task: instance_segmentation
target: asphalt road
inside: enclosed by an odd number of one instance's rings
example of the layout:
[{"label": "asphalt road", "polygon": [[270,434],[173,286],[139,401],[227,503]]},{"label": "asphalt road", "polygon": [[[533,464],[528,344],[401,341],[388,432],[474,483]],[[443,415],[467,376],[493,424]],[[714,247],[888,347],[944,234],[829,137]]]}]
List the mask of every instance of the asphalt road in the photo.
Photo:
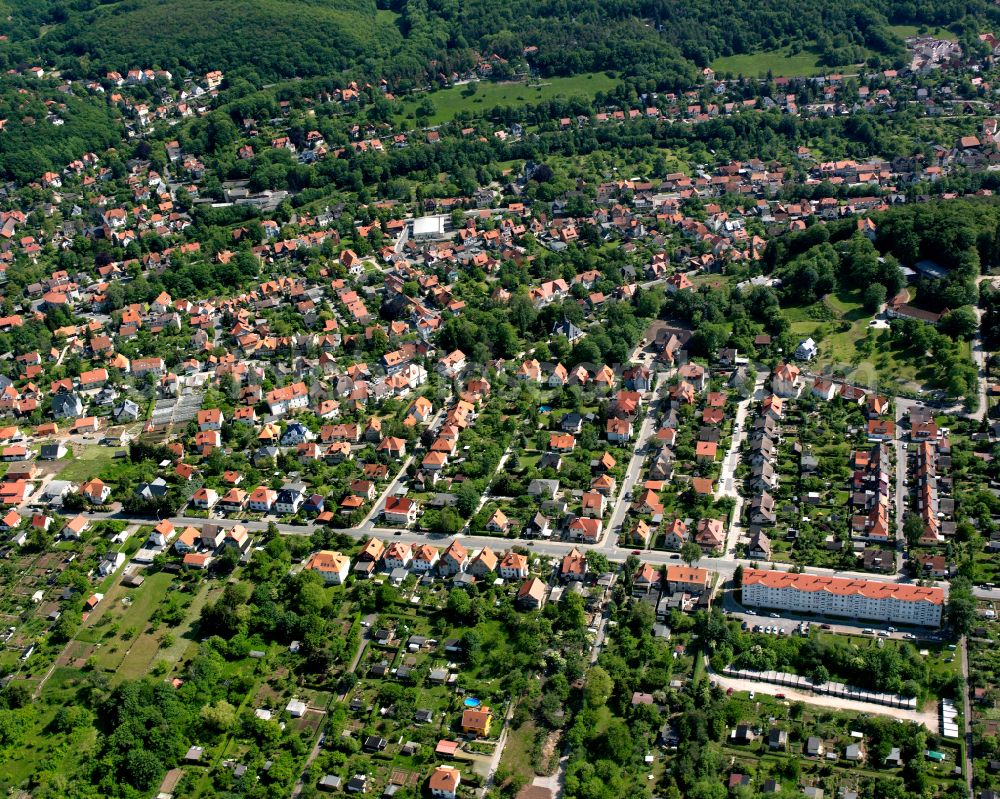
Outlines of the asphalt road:
[{"label": "asphalt road", "polygon": [[[582,550],[596,549],[615,562],[624,562],[633,551],[631,547],[617,545],[610,541],[596,544],[557,540],[540,540],[471,535],[444,536],[404,529],[373,526],[341,529],[337,531],[362,540],[371,536],[413,543],[429,543],[444,547],[455,537],[468,548],[477,549],[488,546],[494,549],[503,548],[516,544],[542,555],[560,558],[575,547]],[[179,515],[169,519],[177,527],[193,526],[199,527],[209,522],[229,526],[241,524],[253,533],[264,533],[272,522],[282,535],[311,535],[316,528],[312,525],[295,525],[265,520],[250,520],[232,521],[216,518],[209,519]],[[729,580],[738,566],[749,567],[753,561],[727,556],[716,558],[703,558],[695,564],[718,574],[722,581]],[[132,516],[113,510],[109,512],[93,512],[85,511],[83,515],[92,520],[115,519],[137,524],[156,523],[155,519]],[[649,550],[641,552],[642,560],[654,565],[680,564],[679,553]],[[876,577],[870,573],[818,568],[809,568],[809,574],[824,574],[852,579],[872,579]],[[1000,599],[1000,588],[989,592],[975,588],[976,597]],[[891,582],[913,582],[906,577],[882,578]],[[947,591],[948,583],[934,583]]]},{"label": "asphalt road", "polygon": [[747,421],[751,404],[762,401],[765,395],[764,385],[767,373],[758,374],[753,393],[738,404],[734,426],[734,433],[731,447],[724,460],[721,470],[717,497],[732,497],[734,501],[734,509],[727,529],[723,550],[727,554],[734,554],[745,530],[742,525],[742,517],[744,498],[740,492],[735,475],[740,462],[740,448],[747,435]]},{"label": "asphalt road", "polygon": [[620,528],[623,523],[631,503],[628,499],[642,475],[643,466],[646,456],[646,447],[655,427],[655,421],[661,402],[659,390],[666,376],[666,372],[659,372],[656,378],[652,394],[653,398],[649,403],[641,424],[632,456],[626,470],[619,493],[600,546],[604,550],[616,546],[619,536]]}]

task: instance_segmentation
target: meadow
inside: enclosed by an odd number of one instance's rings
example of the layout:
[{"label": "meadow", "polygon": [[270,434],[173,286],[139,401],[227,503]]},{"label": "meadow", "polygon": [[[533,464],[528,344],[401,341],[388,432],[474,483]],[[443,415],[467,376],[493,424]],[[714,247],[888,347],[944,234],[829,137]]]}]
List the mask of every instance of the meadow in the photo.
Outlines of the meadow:
[{"label": "meadow", "polygon": [[560,96],[569,97],[580,95],[592,97],[599,92],[609,92],[618,85],[618,81],[604,73],[587,73],[575,76],[549,78],[536,82],[480,82],[458,85],[428,93],[416,93],[406,97],[404,104],[407,114],[413,112],[423,100],[428,99],[433,103],[435,110],[429,118],[429,125],[437,125],[450,121],[465,111],[479,117],[496,106],[519,106],[550,100]]},{"label": "meadow", "polygon": [[716,73],[729,73],[748,76],[764,76],[769,72],[775,77],[803,77],[825,73],[828,69],[819,64],[818,55],[807,51],[794,54],[786,49],[720,57],[711,64]]}]

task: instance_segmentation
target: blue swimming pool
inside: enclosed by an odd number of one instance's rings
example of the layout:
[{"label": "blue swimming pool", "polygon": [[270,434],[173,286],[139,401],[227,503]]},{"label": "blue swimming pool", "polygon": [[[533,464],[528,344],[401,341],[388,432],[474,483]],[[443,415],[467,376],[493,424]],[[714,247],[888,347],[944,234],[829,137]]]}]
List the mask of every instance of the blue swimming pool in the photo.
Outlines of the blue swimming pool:
[{"label": "blue swimming pool", "polygon": [[464,706],[472,708],[481,706],[481,701],[479,699],[470,697],[464,700]]},{"label": "blue swimming pool", "polygon": [[552,407],[548,405],[540,405],[539,408],[539,412],[542,413],[547,413],[551,411]]}]

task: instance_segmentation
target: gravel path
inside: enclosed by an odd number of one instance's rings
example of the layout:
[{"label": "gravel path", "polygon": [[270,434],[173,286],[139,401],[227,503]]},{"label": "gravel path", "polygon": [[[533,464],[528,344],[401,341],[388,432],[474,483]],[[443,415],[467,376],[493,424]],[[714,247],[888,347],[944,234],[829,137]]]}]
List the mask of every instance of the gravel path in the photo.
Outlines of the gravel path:
[{"label": "gravel path", "polygon": [[936,704],[926,711],[914,711],[901,708],[895,708],[866,702],[804,691],[764,682],[760,682],[724,676],[708,669],[709,677],[723,688],[731,688],[735,691],[753,691],[757,693],[772,696],[781,693],[789,701],[802,701],[808,704],[838,710],[849,710],[854,712],[885,716],[903,721],[913,721],[923,725],[933,733],[938,734],[938,717]]}]

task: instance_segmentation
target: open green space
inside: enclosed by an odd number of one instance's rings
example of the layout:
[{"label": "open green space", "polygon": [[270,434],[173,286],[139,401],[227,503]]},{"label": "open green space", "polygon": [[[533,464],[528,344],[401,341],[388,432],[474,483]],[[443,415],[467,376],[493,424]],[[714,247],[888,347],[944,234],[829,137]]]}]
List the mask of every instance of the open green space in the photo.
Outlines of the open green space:
[{"label": "open green space", "polygon": [[75,448],[72,459],[67,460],[58,475],[58,479],[76,482],[82,482],[100,475],[106,466],[112,462],[118,449],[111,447],[93,445],[93,446]]},{"label": "open green space", "polygon": [[497,106],[520,106],[550,100],[558,96],[569,97],[580,95],[592,97],[598,92],[608,92],[617,85],[618,81],[604,73],[588,73],[570,77],[554,77],[531,83],[521,82],[510,82],[494,83],[484,81],[451,87],[429,93],[411,95],[403,103],[409,112],[425,99],[429,99],[436,109],[429,117],[429,124],[436,125],[449,121],[465,111],[479,116]]},{"label": "open green space", "polygon": [[159,645],[154,636],[144,634],[151,616],[164,600],[172,579],[170,574],[163,572],[149,575],[141,587],[132,591],[117,590],[104,600],[111,603],[93,626],[81,630],[78,634],[78,639],[96,643],[101,640],[101,646],[93,655],[97,667],[120,672],[115,676],[120,679],[137,677],[144,673]]},{"label": "open green space", "polygon": [[769,72],[776,77],[797,77],[821,74],[829,70],[819,64],[817,54],[806,51],[794,54],[787,49],[775,50],[721,57],[712,62],[712,69],[719,73],[727,72],[749,76],[763,76]]},{"label": "open green space", "polygon": [[[810,305],[786,307],[782,312],[796,341],[811,337],[817,344],[818,354],[809,367],[816,372],[833,372],[861,385],[879,385],[884,390],[912,393],[928,386],[935,378],[934,362],[910,349],[902,350],[890,340],[889,330],[872,328],[873,316],[863,308],[860,291],[839,290]],[[963,361],[972,358],[968,341],[958,341],[958,349]]]},{"label": "open green space", "polygon": [[531,781],[535,774],[535,770],[532,766],[539,731],[534,723],[530,721],[510,732],[502,755],[501,766],[508,772],[516,775],[527,782]]},{"label": "open green space", "polygon": [[957,38],[955,34],[943,27],[908,25],[893,25],[888,27],[892,33],[901,38],[905,38],[920,35],[925,35],[952,41],[956,41]]}]

